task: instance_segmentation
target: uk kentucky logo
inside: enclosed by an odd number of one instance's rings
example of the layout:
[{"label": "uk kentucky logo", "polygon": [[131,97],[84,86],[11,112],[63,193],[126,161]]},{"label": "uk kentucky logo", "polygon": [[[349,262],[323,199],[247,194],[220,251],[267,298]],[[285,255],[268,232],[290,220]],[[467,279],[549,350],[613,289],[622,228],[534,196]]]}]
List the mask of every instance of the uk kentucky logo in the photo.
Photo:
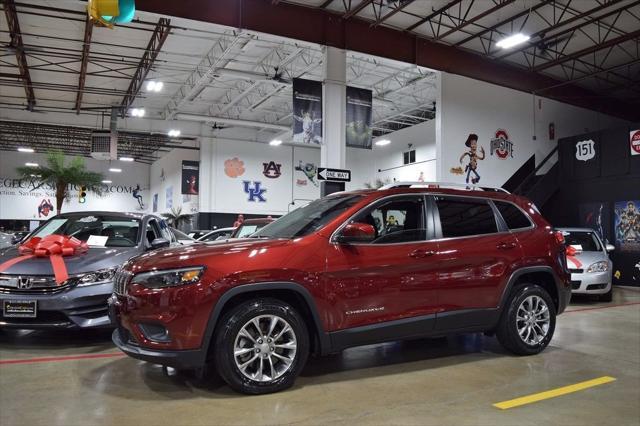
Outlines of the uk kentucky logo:
[{"label": "uk kentucky logo", "polygon": [[506,130],[502,129],[498,129],[495,134],[495,138],[491,139],[490,152],[493,156],[494,151],[497,157],[501,159],[505,159],[509,156],[513,158],[513,142],[509,140]]},{"label": "uk kentucky logo", "polygon": [[267,192],[267,189],[262,187],[260,181],[253,181],[253,187],[251,187],[252,181],[243,181],[243,185],[244,191],[248,196],[248,201],[253,202],[267,202],[266,198],[264,197],[264,193]]},{"label": "uk kentucky logo", "polygon": [[280,164],[275,163],[274,161],[271,161],[267,163],[263,163],[263,175],[268,178],[273,179],[277,178],[281,176],[281,169],[282,165]]}]

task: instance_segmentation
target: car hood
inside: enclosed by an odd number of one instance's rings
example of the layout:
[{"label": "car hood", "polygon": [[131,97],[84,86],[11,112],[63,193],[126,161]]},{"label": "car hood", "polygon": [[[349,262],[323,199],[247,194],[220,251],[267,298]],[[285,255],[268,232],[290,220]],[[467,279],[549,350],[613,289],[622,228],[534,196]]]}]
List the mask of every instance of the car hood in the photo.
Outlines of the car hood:
[{"label": "car hood", "polygon": [[[567,256],[568,261],[568,265],[570,269],[586,269],[592,264],[599,261],[609,261],[608,256],[602,252],[590,251],[584,252],[579,252],[572,256]],[[578,262],[577,266],[571,259],[572,257]]]},{"label": "car hood", "polygon": [[[108,247],[106,248],[89,248],[87,252],[79,255],[67,256],[63,258],[69,275],[79,274],[118,266],[135,255],[139,254],[140,250],[138,247]],[[40,258],[30,258],[17,263],[1,272],[5,274],[38,275],[53,275],[53,271],[50,259],[46,257]],[[11,248],[0,250],[0,265],[8,261],[21,256],[16,246]]]},{"label": "car hood", "polygon": [[[269,239],[245,238],[243,239],[233,239],[208,243],[199,242],[186,246],[177,246],[148,252],[134,259],[134,272],[140,272],[154,269],[169,269],[197,265],[209,265],[214,264],[231,269],[270,250],[289,245],[292,240],[284,239]],[[212,257],[216,258],[217,262],[211,262]]]}]

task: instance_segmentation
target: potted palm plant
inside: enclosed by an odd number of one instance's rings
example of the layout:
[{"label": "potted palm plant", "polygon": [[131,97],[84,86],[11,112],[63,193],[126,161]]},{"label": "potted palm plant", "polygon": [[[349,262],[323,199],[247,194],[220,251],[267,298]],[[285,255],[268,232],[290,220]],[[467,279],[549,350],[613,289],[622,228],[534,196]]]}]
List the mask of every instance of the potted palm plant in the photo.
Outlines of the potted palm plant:
[{"label": "potted palm plant", "polygon": [[186,213],[182,213],[182,207],[180,206],[176,208],[172,208],[169,212],[161,214],[167,221],[169,225],[177,229],[181,229],[181,225],[185,224],[190,222],[193,215]]},{"label": "potted palm plant", "polygon": [[86,169],[84,161],[81,157],[72,157],[68,164],[63,153],[59,151],[47,152],[46,161],[46,166],[30,167],[25,166],[19,167],[16,170],[20,178],[33,181],[35,184],[32,190],[38,189],[47,184],[55,188],[56,208],[57,215],[61,213],[63,203],[69,196],[69,187],[72,185],[81,185],[86,187],[98,196],[102,195],[102,181],[104,178],[102,174],[90,171]]}]

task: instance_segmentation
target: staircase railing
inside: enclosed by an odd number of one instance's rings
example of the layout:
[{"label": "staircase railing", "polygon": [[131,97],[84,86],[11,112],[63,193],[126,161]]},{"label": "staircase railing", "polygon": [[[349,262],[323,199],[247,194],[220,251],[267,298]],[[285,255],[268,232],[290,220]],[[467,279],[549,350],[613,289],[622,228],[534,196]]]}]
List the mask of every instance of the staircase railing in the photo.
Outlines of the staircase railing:
[{"label": "staircase railing", "polygon": [[542,169],[553,156],[553,155],[557,153],[560,145],[556,145],[547,155],[542,161],[534,170],[531,174],[530,174],[514,189],[513,193],[518,194],[522,194],[522,190],[527,187],[527,186],[535,177],[540,169]]}]

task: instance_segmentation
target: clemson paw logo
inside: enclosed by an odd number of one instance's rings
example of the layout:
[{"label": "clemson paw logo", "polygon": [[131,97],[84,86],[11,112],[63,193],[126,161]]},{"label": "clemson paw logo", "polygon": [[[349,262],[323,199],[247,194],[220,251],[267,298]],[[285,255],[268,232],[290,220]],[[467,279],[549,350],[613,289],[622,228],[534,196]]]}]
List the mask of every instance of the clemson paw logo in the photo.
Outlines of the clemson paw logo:
[{"label": "clemson paw logo", "polygon": [[236,178],[244,174],[245,170],[244,166],[244,162],[236,157],[231,159],[227,159],[224,164],[225,168],[224,170],[226,175],[232,178]]}]

